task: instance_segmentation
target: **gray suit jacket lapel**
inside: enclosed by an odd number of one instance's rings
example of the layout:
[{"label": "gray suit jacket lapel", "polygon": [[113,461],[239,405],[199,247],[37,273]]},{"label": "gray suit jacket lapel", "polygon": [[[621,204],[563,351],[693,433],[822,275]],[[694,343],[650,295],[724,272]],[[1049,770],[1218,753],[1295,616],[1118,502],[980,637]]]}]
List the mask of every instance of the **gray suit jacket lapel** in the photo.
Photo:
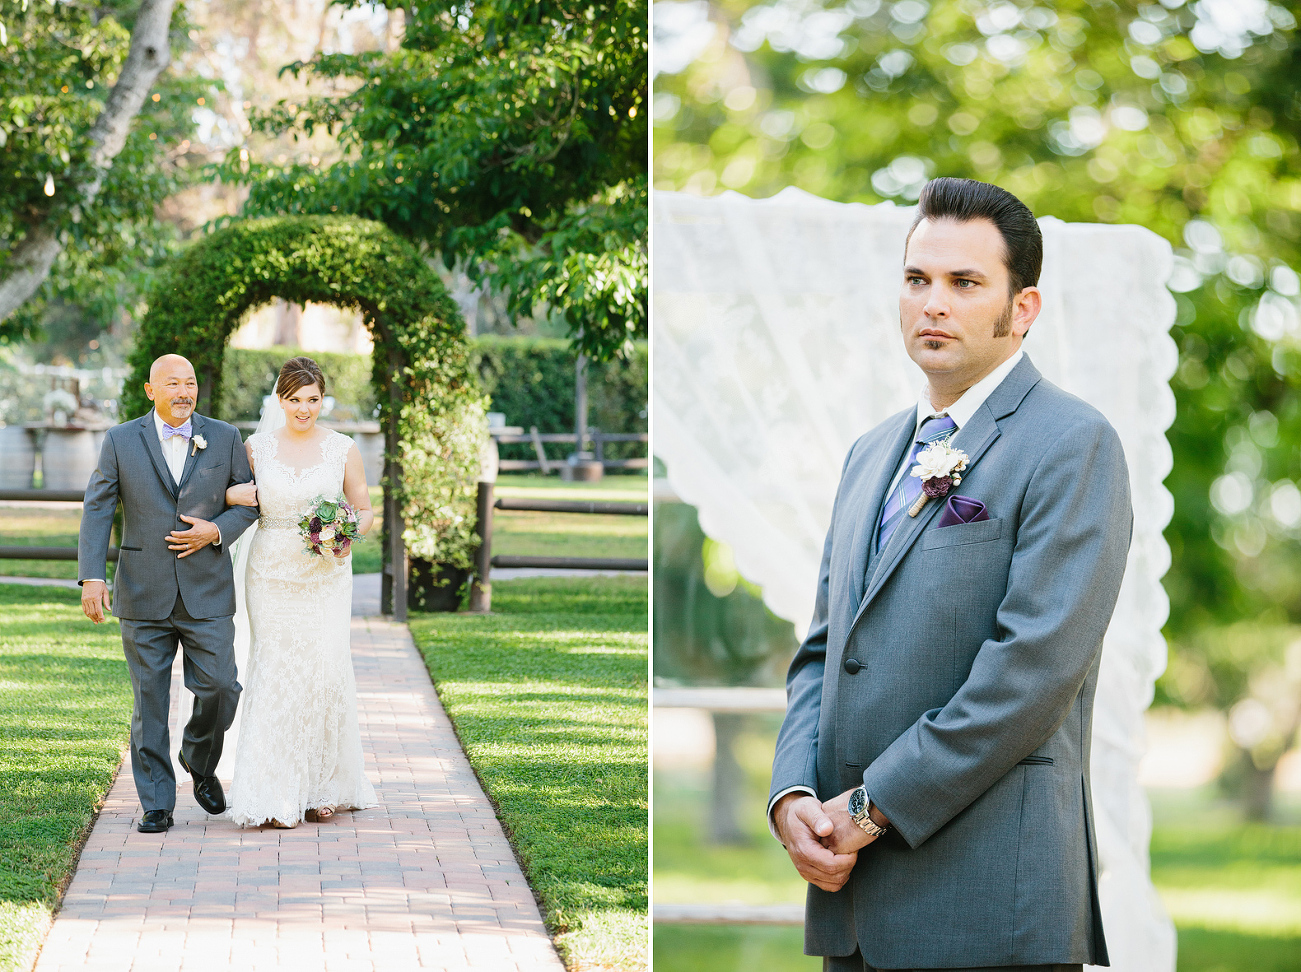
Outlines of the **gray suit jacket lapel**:
[{"label": "gray suit jacket lapel", "polygon": [[890,447],[873,476],[859,494],[863,501],[854,517],[855,529],[850,561],[854,576],[856,603],[861,601],[866,580],[866,569],[877,534],[881,510],[889,485],[912,442],[916,424],[916,407],[904,413],[890,441]]},{"label": "gray suit jacket lapel", "polygon": [[[1032,387],[1040,380],[1040,374],[1027,356],[1014,368],[964,427],[952,438],[953,447],[965,451],[969,457],[968,470],[972,469],[1000,434],[997,421],[1015,412]],[[860,602],[851,626],[856,623],[912,545],[946,501],[928,501],[917,517],[907,517],[894,534],[879,558],[871,580]]]},{"label": "gray suit jacket lapel", "polygon": [[139,425],[141,438],[159,476],[165,487],[174,499],[179,496],[179,488],[173,478],[162,452],[152,411],[141,420]]},{"label": "gray suit jacket lapel", "polygon": [[[177,487],[177,492],[183,489],[197,464],[200,450],[195,449],[192,437],[189,443],[180,481]],[[192,436],[200,436],[207,421],[196,413],[192,413]]]}]

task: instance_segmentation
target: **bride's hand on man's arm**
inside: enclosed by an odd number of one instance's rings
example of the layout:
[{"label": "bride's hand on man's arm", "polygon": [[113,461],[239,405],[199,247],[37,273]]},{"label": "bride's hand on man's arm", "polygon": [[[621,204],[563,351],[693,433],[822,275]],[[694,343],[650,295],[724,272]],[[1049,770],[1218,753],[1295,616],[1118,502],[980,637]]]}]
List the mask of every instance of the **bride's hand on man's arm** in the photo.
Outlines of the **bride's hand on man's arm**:
[{"label": "bride's hand on man's arm", "polygon": [[225,495],[225,501],[228,506],[258,506],[257,489],[255,482],[250,482],[234,485],[228,488]]}]

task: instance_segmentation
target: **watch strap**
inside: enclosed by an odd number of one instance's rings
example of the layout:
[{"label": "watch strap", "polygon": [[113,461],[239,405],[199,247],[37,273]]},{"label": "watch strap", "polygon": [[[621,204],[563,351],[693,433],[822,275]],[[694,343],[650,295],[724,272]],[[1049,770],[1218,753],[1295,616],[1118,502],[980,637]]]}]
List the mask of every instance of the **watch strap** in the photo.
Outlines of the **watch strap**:
[{"label": "watch strap", "polygon": [[881,827],[872,820],[870,814],[872,803],[864,788],[860,786],[859,790],[863,790],[864,796],[862,803],[862,809],[858,812],[850,815],[858,827],[863,830],[868,836],[875,838],[879,837],[887,831],[888,827]]}]

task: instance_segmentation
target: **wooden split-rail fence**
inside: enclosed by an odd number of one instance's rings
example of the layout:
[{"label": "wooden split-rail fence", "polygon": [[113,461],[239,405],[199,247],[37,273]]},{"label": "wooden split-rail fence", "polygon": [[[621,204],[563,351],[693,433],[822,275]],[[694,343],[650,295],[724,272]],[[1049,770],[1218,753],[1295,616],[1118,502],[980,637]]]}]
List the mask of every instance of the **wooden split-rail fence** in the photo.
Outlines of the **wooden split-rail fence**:
[{"label": "wooden split-rail fence", "polygon": [[[553,557],[521,555],[493,555],[491,547],[494,510],[589,514],[649,516],[649,503],[532,499],[495,496],[493,483],[482,483],[478,483],[477,510],[481,545],[476,557],[476,576],[472,585],[471,611],[490,611],[491,599],[490,577],[493,568],[532,568],[607,571],[648,571],[648,558]],[[77,561],[77,548],[69,546],[10,546],[0,546],[0,559]],[[0,501],[83,503],[84,490],[17,489],[0,491]],[[119,558],[119,548],[109,547],[108,560],[114,562]],[[406,611],[395,612],[403,619]]]}]

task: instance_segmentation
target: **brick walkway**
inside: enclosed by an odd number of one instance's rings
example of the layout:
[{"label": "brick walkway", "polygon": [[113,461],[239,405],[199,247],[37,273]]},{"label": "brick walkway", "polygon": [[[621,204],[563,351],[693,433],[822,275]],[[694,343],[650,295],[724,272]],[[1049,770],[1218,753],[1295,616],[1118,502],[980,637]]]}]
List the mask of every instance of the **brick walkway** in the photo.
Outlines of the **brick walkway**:
[{"label": "brick walkway", "polygon": [[242,829],[199,810],[185,775],[180,773],[175,826],[165,835],[138,834],[133,826],[141,813],[128,765],[123,766],[83,851],[80,864],[37,963],[37,972],[71,969],[131,972],[303,970],[400,972],[409,969],[563,970],[504,834],[466,759],[405,627],[371,617],[353,617],[352,641],[368,770],[382,805],[367,811],[340,814],[328,824],[304,823],[294,830]]}]

